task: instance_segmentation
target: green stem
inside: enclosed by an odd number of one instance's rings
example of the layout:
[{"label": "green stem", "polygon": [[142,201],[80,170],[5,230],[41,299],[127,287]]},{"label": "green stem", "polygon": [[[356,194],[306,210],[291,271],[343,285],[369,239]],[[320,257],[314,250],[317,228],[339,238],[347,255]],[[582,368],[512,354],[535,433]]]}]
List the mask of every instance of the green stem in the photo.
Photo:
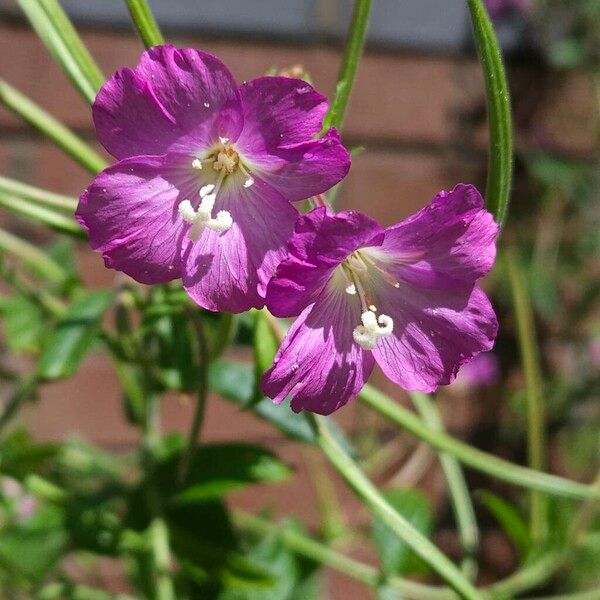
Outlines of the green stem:
[{"label": "green stem", "polygon": [[164,39],[149,7],[146,0],[125,0],[132,19],[136,29],[142,41],[147,48],[164,43]]},{"label": "green stem", "polygon": [[27,218],[65,234],[78,238],[85,239],[87,235],[78,223],[73,218],[55,210],[33,204],[29,201],[7,195],[0,191],[0,206],[14,213]]},{"label": "green stem", "polygon": [[[439,460],[445,476],[455,515],[460,540],[464,551],[463,572],[472,580],[477,576],[477,563],[474,558],[478,550],[480,538],[475,512],[461,465],[455,457],[445,452],[439,452]],[[417,392],[411,393],[411,397],[426,426],[437,432],[444,432],[444,427],[439,412],[429,396]]]},{"label": "green stem", "polygon": [[526,488],[575,499],[600,498],[600,491],[592,486],[583,484],[514,464],[479,450],[444,433],[431,430],[412,412],[379,391],[369,385],[365,385],[359,396],[360,400],[390,420],[437,449],[449,453],[468,466],[497,478]]},{"label": "green stem", "polygon": [[38,0],[42,6],[49,20],[61,38],[64,44],[73,56],[81,71],[85,76],[94,90],[99,90],[105,80],[105,77],[78,34],[69,18],[66,14],[57,0]]},{"label": "green stem", "polygon": [[600,589],[596,588],[598,589],[579,592],[569,594],[550,596],[539,596],[527,598],[523,600],[600,600]]},{"label": "green stem", "polygon": [[77,205],[77,199],[23,183],[19,181],[6,177],[0,176],[0,192],[16,196],[44,206],[64,211],[71,214],[75,212]]},{"label": "green stem", "polygon": [[72,83],[89,104],[93,102],[97,92],[104,80],[103,76],[74,29],[67,16],[55,0],[17,0],[35,30],[52,55],[60,64]]},{"label": "green stem", "polygon": [[336,90],[330,106],[329,112],[325,118],[323,132],[330,127],[334,126],[341,130],[343,124],[345,112],[354,83],[358,66],[362,53],[368,26],[372,0],[356,0],[346,45],[340,68]]},{"label": "green stem", "polygon": [[471,16],[474,37],[480,62],[484,73],[488,118],[489,140],[488,173],[486,191],[486,204],[498,223],[502,224],[506,217],[510,194],[512,175],[512,130],[509,91],[500,49],[493,27],[482,0],[467,0]]},{"label": "green stem", "polygon": [[197,343],[197,351],[199,367],[197,395],[195,411],[188,438],[186,449],[182,457],[179,467],[178,477],[180,482],[184,482],[188,476],[190,465],[197,447],[199,437],[204,418],[208,388],[209,355],[207,342],[201,315],[198,311],[193,309],[188,312],[190,320],[195,330]]},{"label": "green stem", "polygon": [[383,522],[419,556],[463,598],[467,600],[481,600],[482,596],[464,576],[456,566],[433,544],[415,528],[383,498],[375,486],[369,481],[330,433],[325,419],[321,417],[315,417],[311,415],[309,419],[313,427],[318,445],[325,455],[356,494],[372,511]]},{"label": "green stem", "polygon": [[[380,584],[380,573],[376,568],[349,557],[293,529],[244,512],[236,511],[233,516],[237,525],[244,530],[261,535],[276,534],[289,549],[305,557],[346,575],[370,587],[375,588]],[[422,584],[398,577],[392,577],[389,582],[406,600],[444,600],[455,598],[454,594],[446,589]]]},{"label": "green stem", "polygon": [[[545,424],[545,409],[543,401],[543,389],[539,355],[537,345],[533,311],[530,300],[525,279],[517,258],[512,251],[506,250],[505,257],[515,313],[523,372],[525,380],[527,407],[527,422],[528,462],[533,469],[544,469],[546,464],[545,449],[546,445]],[[547,536],[547,500],[540,492],[533,491],[530,497],[530,527],[533,540],[537,543],[543,543]]]},{"label": "green stem", "polygon": [[51,140],[69,155],[92,173],[95,174],[107,166],[103,158],[79,137],[35,103],[4,80],[0,79],[0,102],[45,136]]},{"label": "green stem", "polygon": [[142,455],[144,468],[149,480],[148,490],[146,499],[149,511],[153,518],[148,531],[150,537],[154,569],[153,575],[154,579],[155,595],[154,600],[175,600],[175,594],[171,573],[171,564],[169,542],[169,532],[162,516],[162,511],[159,493],[154,480],[155,460],[156,450],[160,439],[159,426],[159,416],[158,412],[159,406],[158,398],[150,389],[147,393],[147,404],[145,414],[143,432]]},{"label": "green stem", "polygon": [[57,284],[61,284],[67,279],[68,275],[64,269],[46,253],[36,247],[28,242],[0,228],[0,251],[10,253],[17,257],[41,274],[47,280]]},{"label": "green stem", "polygon": [[175,600],[176,597],[170,571],[171,565],[169,539],[169,534],[167,526],[163,518],[159,517],[155,517],[150,526],[151,543],[153,555],[155,572],[156,594],[156,600]]}]

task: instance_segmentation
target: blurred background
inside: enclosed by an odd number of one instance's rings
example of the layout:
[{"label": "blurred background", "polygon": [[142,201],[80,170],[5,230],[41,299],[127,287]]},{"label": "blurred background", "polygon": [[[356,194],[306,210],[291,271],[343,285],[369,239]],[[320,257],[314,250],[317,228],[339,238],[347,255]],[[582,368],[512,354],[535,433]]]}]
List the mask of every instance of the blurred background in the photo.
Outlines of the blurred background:
[{"label": "blurred background", "polygon": [[[589,482],[597,471],[600,446],[600,207],[599,198],[600,2],[596,0],[489,0],[488,4],[505,51],[512,94],[516,149],[514,192],[502,244],[512,247],[526,272],[540,345],[547,418],[550,470]],[[367,50],[360,66],[343,133],[344,143],[355,150],[351,173],[337,193],[336,207],[364,210],[384,224],[395,223],[424,205],[440,190],[468,181],[484,190],[486,167],[486,117],[482,76],[472,45],[467,9],[463,0],[375,0]],[[339,48],[352,10],[348,0],[218,0],[150,0],[150,4],[169,42],[217,53],[240,81],[279,71],[307,74],[318,89],[329,96],[334,88],[340,56]],[[454,434],[483,449],[522,463],[525,459],[523,380],[502,259],[486,283],[500,318],[501,328],[495,351],[464,371],[455,383],[438,395],[446,426]],[[293,479],[279,485],[260,485],[230,496],[231,504],[254,510],[270,507],[275,515],[295,515],[314,530],[369,526],[368,515],[312,452],[278,435],[271,427],[221,398],[210,396],[203,434],[205,440],[244,440],[265,443],[297,470]],[[120,387],[108,358],[93,353],[73,379],[45,386],[19,419],[41,440],[80,438],[121,453],[137,442],[138,434],[122,415]],[[405,433],[398,433],[356,404],[340,411],[335,417],[355,439],[366,468],[379,484],[420,489],[427,509],[427,526],[450,557],[460,555],[445,484],[434,452]],[[10,0],[0,0],[0,75],[96,146],[89,110]],[[76,197],[91,180],[87,172],[0,107],[0,174]],[[120,0],[64,0],[63,4],[104,73],[135,64],[142,49]],[[485,489],[475,502],[483,532],[481,583],[510,574],[522,549],[506,529],[496,496],[520,504],[510,489],[468,471],[471,490]],[[0,373],[26,370],[30,354],[36,352],[35,311],[21,299],[19,306],[2,301],[3,327]],[[66,261],[72,256],[86,282],[93,287],[115,286],[120,276],[104,268],[101,259],[83,243],[63,249]],[[189,396],[173,393],[164,406],[165,429],[186,429],[193,409]],[[340,575],[327,572],[324,598],[370,598],[363,587]],[[46,232],[2,211],[0,224],[39,245],[54,244]],[[111,590],[123,587],[117,564],[106,558],[95,565],[95,576]],[[599,575],[600,548],[582,574],[574,568],[569,590]],[[374,551],[348,539],[342,547],[360,558],[372,559]],[[376,383],[400,401],[408,402],[402,392],[377,375]],[[231,357],[242,362],[252,351],[240,344]],[[569,507],[559,510],[568,522]]]}]

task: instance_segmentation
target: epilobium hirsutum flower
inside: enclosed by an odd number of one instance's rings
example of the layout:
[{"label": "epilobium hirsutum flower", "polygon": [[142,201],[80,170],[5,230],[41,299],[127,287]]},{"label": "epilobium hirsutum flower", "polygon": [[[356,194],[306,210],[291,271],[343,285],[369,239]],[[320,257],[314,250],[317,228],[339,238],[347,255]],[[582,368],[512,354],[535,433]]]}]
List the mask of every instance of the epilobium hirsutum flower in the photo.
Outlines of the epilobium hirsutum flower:
[{"label": "epilobium hirsutum flower", "polygon": [[401,223],[384,229],[369,217],[354,211],[332,214],[322,206],[299,218],[288,246],[288,256],[279,266],[267,289],[267,306],[272,313],[281,317],[300,315],[289,331],[270,370],[263,376],[262,391],[278,403],[290,396],[292,409],[329,414],[355,397],[369,376],[376,362],[391,380],[408,390],[432,391],[454,379],[460,365],[479,353],[491,349],[498,328],[495,314],[487,298],[475,283],[492,267],[495,256],[495,240],[498,228],[490,213],[484,210],[482,197],[473,186],[459,185],[450,192],[441,192],[427,207]]},{"label": "epilobium hirsutum flower", "polygon": [[228,68],[214,56],[192,49],[180,49],[161,45],[144,52],[135,70],[123,68],[108,80],[98,94],[92,110],[99,141],[119,161],[99,174],[81,197],[76,217],[88,232],[91,246],[102,253],[107,266],[124,272],[143,283],[159,283],[182,277],[184,286],[195,301],[207,309],[238,312],[263,305],[267,283],[281,257],[298,215],[290,201],[301,200],[325,191],[343,178],[349,169],[350,159],[333,128],[320,139],[311,139],[320,131],[327,106],[326,99],[304,81],[280,77],[261,77],[238,86]]}]

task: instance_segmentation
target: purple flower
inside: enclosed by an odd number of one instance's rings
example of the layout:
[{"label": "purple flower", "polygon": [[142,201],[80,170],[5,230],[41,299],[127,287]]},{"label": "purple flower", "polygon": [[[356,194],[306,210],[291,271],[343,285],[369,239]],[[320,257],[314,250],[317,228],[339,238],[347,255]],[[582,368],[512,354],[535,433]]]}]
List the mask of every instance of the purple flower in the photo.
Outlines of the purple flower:
[{"label": "purple flower", "polygon": [[327,106],[326,99],[304,81],[281,77],[261,77],[238,86],[228,68],[215,56],[192,49],[177,49],[166,44],[144,52],[136,69],[121,69],[103,85],[92,108],[99,142],[119,161],[99,174],[81,197],[76,219],[88,230],[91,247],[102,253],[106,266],[120,270],[143,283],[161,283],[182,277],[184,287],[196,302],[207,309],[239,312],[264,305],[265,287],[281,258],[298,214],[291,203],[325,191],[345,177],[351,161],[334,128],[318,139],[311,139],[320,131]]},{"label": "purple flower", "polygon": [[390,379],[406,389],[430,392],[454,379],[460,365],[479,353],[491,349],[498,327],[494,312],[486,296],[476,285],[477,280],[489,271],[495,258],[495,239],[499,228],[483,205],[483,199],[473,186],[459,184],[452,192],[440,192],[431,204],[401,223],[384,229],[369,217],[354,211],[332,214],[322,206],[300,217],[288,246],[288,256],[279,266],[267,289],[267,306],[272,313],[281,317],[300,315],[289,331],[271,367],[263,376],[262,387],[264,393],[278,403],[290,396],[293,411],[307,410],[321,414],[330,414],[356,396],[369,376],[376,362]]},{"label": "purple flower", "polygon": [[510,11],[513,10],[520,13],[525,14],[531,9],[530,0],[485,0],[485,3],[491,18],[495,20],[500,18]]},{"label": "purple flower", "polygon": [[478,355],[469,362],[464,365],[459,372],[453,385],[453,389],[455,388],[463,390],[468,390],[473,388],[490,386],[495,384],[500,378],[500,371],[499,362],[496,356],[492,352],[487,352]]}]

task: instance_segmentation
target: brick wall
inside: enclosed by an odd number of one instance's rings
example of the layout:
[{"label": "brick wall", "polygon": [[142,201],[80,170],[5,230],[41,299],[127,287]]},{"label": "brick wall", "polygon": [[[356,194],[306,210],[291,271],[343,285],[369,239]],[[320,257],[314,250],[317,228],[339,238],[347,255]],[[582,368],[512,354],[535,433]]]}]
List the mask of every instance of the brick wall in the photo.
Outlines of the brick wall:
[{"label": "brick wall", "polygon": [[[363,209],[387,225],[420,208],[438,191],[463,180],[481,185],[485,175],[485,129],[482,81],[477,63],[472,58],[421,56],[368,51],[361,65],[344,132],[346,144],[366,148],[356,159],[337,202],[341,208]],[[74,379],[46,386],[39,404],[27,410],[26,420],[42,438],[61,438],[76,434],[116,450],[135,442],[137,435],[122,418],[118,384],[107,359],[94,355]],[[518,122],[517,141],[522,148],[537,147],[584,155],[595,147],[592,135],[593,97],[591,82],[582,74],[556,81],[551,94],[539,94],[534,109],[527,107],[527,101],[540,79],[521,66],[513,74]],[[299,447],[279,437],[269,427],[217,398],[210,398],[204,432],[205,440],[242,439],[267,443],[299,470],[290,484],[255,488],[233,496],[233,502],[252,509],[274,504],[279,514],[296,514],[314,526],[318,524],[318,513],[305,458]],[[35,36],[28,29],[14,24],[0,24],[0,75],[43,106],[94,144],[89,110]],[[53,146],[39,138],[5,110],[0,107],[0,173],[60,192],[76,195],[88,184],[90,176]],[[312,76],[316,87],[328,95],[333,91],[339,58],[337,50],[320,45],[300,46],[183,38],[171,40],[178,44],[201,47],[222,57],[240,81],[258,76],[272,68],[301,63]],[[134,65],[142,47],[133,34],[83,31],[84,39],[106,75],[121,65]],[[100,258],[82,244],[77,257],[86,280],[93,285],[111,286],[115,273],[104,269]],[[172,397],[163,406],[166,429],[185,428],[191,414],[190,400]],[[463,398],[457,398],[453,406],[451,427],[455,433],[465,432],[481,414]],[[443,483],[432,460],[424,481],[436,506],[445,507]],[[335,597],[363,598],[365,591],[349,581],[333,575],[327,582]],[[340,486],[340,500],[348,517],[355,523],[367,523],[367,516]],[[339,420],[349,428],[361,419],[357,407],[349,407],[339,413]],[[9,226],[22,227],[19,220],[8,218]],[[25,229],[35,240],[36,230]]]}]

